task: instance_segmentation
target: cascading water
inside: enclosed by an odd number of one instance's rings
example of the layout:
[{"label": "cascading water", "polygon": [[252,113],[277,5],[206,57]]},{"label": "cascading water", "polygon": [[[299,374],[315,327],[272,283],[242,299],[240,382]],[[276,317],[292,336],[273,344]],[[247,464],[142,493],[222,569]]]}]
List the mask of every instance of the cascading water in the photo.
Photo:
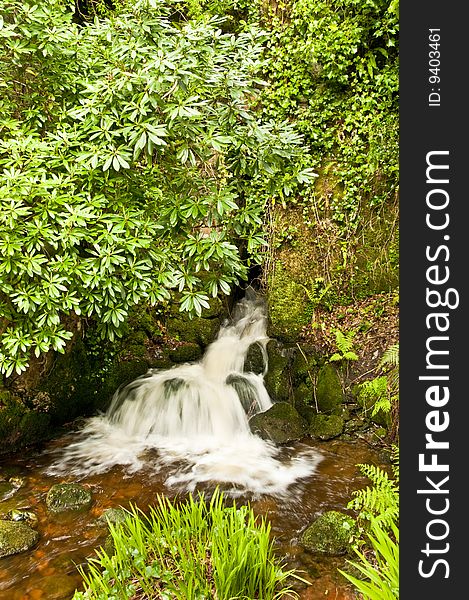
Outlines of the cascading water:
[{"label": "cascading water", "polygon": [[261,348],[267,369],[267,351],[266,318],[263,304],[255,299],[244,298],[236,307],[232,321],[221,328],[217,338],[208,348],[200,362],[181,365],[168,370],[153,370],[116,392],[107,414],[91,418],[77,435],[78,439],[65,448],[47,473],[81,476],[103,472],[119,464],[131,472],[141,469],[158,471],[164,467],[170,472],[165,482],[168,487],[191,491],[204,482],[221,485],[232,494],[248,491],[260,494],[283,494],[291,484],[312,474],[322,456],[310,448],[292,456],[287,448],[280,449],[250,432],[249,417],[270,407],[272,402],[264,386],[263,375],[244,371],[244,364],[250,346],[257,343]]}]

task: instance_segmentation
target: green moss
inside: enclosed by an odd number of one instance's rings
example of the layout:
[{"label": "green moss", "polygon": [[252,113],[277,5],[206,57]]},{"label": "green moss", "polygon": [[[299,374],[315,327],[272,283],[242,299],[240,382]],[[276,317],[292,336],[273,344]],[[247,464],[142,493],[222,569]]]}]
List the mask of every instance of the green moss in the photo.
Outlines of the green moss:
[{"label": "green moss", "polygon": [[204,348],[210,344],[215,339],[221,324],[221,320],[217,318],[205,319],[203,318],[185,319],[177,317],[168,319],[167,326],[168,335],[181,341],[199,344]]},{"label": "green moss", "polygon": [[0,408],[0,453],[12,452],[29,444],[48,438],[52,433],[50,425],[50,415],[43,412],[37,412],[32,410],[27,407],[17,398],[7,392],[3,392],[2,397],[2,405]]},{"label": "green moss", "polygon": [[252,432],[258,435],[264,439],[267,439],[279,444],[299,439],[305,436],[306,432],[306,423],[296,410],[291,404],[284,402],[278,402],[265,412],[255,415],[250,419],[249,424]]},{"label": "green moss", "polygon": [[0,520],[0,558],[3,557],[19,553],[29,549],[35,545],[39,538],[39,534],[25,523]]},{"label": "green moss", "polygon": [[92,495],[90,491],[79,484],[67,483],[53,485],[49,490],[46,499],[46,504],[49,511],[55,513],[70,511],[79,511],[89,509],[92,503]]},{"label": "green moss", "polygon": [[173,362],[178,363],[182,363],[195,361],[199,359],[202,355],[202,351],[199,345],[195,343],[185,343],[169,351],[169,357]]},{"label": "green moss", "polygon": [[336,370],[331,364],[327,363],[319,370],[318,374],[316,392],[316,399],[319,411],[322,412],[333,412],[343,401],[343,393],[341,383]]},{"label": "green moss", "polygon": [[344,429],[344,421],[343,417],[336,415],[331,415],[315,414],[310,421],[309,431],[312,436],[323,440],[327,440],[336,437],[342,433]]},{"label": "green moss", "polygon": [[303,327],[308,324],[309,318],[307,313],[308,301],[304,289],[292,277],[291,273],[288,272],[280,262],[277,262],[274,272],[269,283],[268,298],[270,322],[268,332],[270,336],[285,342],[293,342],[297,340]]},{"label": "green moss", "polygon": [[354,530],[355,524],[354,520],[349,516],[338,511],[328,511],[322,515],[305,530],[300,539],[300,543],[308,550],[312,552],[335,555],[345,554],[350,548],[351,541]]}]

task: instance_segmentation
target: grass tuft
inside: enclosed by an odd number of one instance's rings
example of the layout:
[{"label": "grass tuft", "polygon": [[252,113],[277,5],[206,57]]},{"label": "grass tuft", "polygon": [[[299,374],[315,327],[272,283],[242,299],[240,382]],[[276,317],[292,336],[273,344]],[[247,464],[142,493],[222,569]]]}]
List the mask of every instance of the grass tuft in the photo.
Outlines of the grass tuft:
[{"label": "grass tuft", "polygon": [[89,559],[87,568],[79,568],[84,582],[84,591],[76,591],[73,600],[255,600],[276,600],[293,593],[286,580],[293,576],[299,578],[293,571],[284,569],[274,556],[269,523],[263,518],[256,517],[249,506],[225,506],[223,495],[217,490],[209,501],[202,494],[195,498],[191,495],[186,501],[177,505],[166,498],[158,496],[156,506],[150,507],[147,515],[135,506],[131,507],[124,522],[109,525],[114,551],[113,555],[102,549],[96,550],[96,556]]}]

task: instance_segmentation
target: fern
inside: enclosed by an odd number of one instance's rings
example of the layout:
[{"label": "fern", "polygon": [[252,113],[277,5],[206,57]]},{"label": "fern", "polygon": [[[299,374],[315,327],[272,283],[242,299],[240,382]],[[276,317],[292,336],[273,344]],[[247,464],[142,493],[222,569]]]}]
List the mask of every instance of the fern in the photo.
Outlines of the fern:
[{"label": "fern", "polygon": [[379,368],[382,372],[387,371],[389,387],[393,395],[397,394],[399,385],[399,343],[396,343],[385,350],[383,355],[379,364]]},{"label": "fern", "polygon": [[392,406],[390,397],[388,391],[388,378],[385,376],[381,376],[364,382],[360,387],[359,395],[365,407],[372,402],[372,416],[374,416],[381,410],[387,413],[390,412]]},{"label": "fern", "polygon": [[390,364],[392,367],[399,368],[399,342],[388,347],[383,354],[382,358],[379,365],[381,369],[385,367]]},{"label": "fern", "polygon": [[385,528],[390,527],[397,522],[399,514],[399,455],[397,446],[394,446],[392,451],[393,471],[393,478],[390,478],[384,470],[374,465],[368,464],[361,464],[357,465],[362,473],[371,481],[372,487],[368,486],[367,488],[353,492],[354,498],[348,503],[348,508],[359,511],[358,518],[362,520],[379,523]]},{"label": "fern", "polygon": [[357,354],[352,350],[353,346],[353,342],[352,339],[356,332],[352,331],[345,334],[337,328],[335,331],[336,345],[339,352],[334,353],[330,358],[329,361],[350,360],[358,360]]},{"label": "fern", "polygon": [[348,508],[360,511],[357,520],[358,524],[362,521],[360,528],[363,532],[363,521],[366,525],[367,534],[366,539],[360,539],[356,541],[367,549],[356,545],[354,549],[359,559],[357,562],[347,561],[360,572],[363,577],[359,579],[339,569],[343,576],[352,582],[364,600],[397,600],[399,596],[399,530],[398,526],[399,508],[399,448],[395,445],[391,448],[392,478],[382,469],[374,465],[366,464],[357,465],[362,473],[371,480],[372,486],[353,492],[355,498],[348,503]]}]

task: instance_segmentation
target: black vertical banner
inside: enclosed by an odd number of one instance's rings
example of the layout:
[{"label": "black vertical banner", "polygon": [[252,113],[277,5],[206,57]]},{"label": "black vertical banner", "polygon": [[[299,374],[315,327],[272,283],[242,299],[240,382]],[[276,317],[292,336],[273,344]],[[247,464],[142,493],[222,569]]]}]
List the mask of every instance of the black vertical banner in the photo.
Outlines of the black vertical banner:
[{"label": "black vertical banner", "polygon": [[400,396],[401,515],[400,520],[400,599],[422,598],[426,600],[467,597],[467,542],[469,535],[467,507],[469,420],[469,335],[466,280],[469,276],[469,228],[466,220],[468,197],[463,181],[469,175],[467,141],[469,126],[469,104],[465,98],[468,75],[466,5],[461,2],[402,2],[400,8],[400,74],[401,249],[400,336],[401,391]]}]

